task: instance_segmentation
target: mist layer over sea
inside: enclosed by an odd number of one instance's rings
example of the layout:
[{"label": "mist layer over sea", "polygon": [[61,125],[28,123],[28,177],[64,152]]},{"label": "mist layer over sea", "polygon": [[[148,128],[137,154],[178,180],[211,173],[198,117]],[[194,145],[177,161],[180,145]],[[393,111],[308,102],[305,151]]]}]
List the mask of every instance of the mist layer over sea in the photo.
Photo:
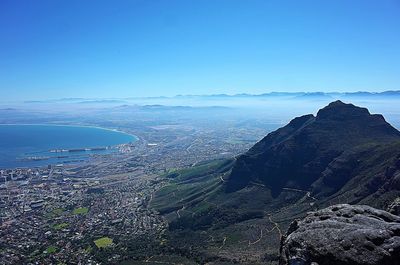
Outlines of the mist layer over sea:
[{"label": "mist layer over sea", "polygon": [[0,125],[0,168],[31,167],[59,163],[70,163],[83,161],[89,158],[93,154],[105,154],[111,152],[116,149],[109,148],[117,145],[136,141],[137,137],[122,132],[94,127],[74,126],[44,125]]}]

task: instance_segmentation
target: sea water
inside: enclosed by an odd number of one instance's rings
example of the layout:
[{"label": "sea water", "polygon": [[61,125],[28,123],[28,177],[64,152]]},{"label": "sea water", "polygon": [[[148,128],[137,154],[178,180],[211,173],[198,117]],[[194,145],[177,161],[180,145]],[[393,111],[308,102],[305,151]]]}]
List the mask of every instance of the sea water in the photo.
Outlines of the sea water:
[{"label": "sea water", "polygon": [[29,167],[60,163],[69,163],[85,161],[93,154],[103,154],[110,153],[116,145],[133,142],[137,140],[135,136],[125,133],[113,130],[94,127],[78,126],[50,125],[0,125],[0,168]]}]

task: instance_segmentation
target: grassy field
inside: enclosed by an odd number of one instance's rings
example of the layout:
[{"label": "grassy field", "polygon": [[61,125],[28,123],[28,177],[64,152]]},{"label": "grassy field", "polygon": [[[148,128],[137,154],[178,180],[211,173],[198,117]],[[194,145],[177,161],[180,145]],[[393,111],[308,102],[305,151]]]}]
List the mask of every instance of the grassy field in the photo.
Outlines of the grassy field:
[{"label": "grassy field", "polygon": [[57,230],[61,230],[68,227],[70,225],[67,223],[59,223],[61,224],[54,225],[53,228]]},{"label": "grassy field", "polygon": [[94,241],[95,245],[99,248],[105,248],[112,244],[113,242],[113,240],[111,238],[107,237],[103,237],[101,238],[100,238]]},{"label": "grassy field", "polygon": [[54,246],[50,246],[44,251],[48,254],[51,254],[56,252],[57,250],[58,249]]},{"label": "grassy field", "polygon": [[81,207],[74,209],[73,212],[74,215],[84,215],[88,213],[89,209],[86,207]]}]

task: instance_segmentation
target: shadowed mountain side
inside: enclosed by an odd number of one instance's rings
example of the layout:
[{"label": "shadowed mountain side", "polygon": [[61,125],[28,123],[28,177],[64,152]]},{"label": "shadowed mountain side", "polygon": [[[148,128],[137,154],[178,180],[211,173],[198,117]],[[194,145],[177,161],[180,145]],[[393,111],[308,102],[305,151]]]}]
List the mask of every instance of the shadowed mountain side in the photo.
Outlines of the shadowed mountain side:
[{"label": "shadowed mountain side", "polygon": [[306,189],[314,182],[320,178],[330,164],[336,160],[336,164],[346,156],[347,160],[343,163],[347,167],[354,167],[357,159],[351,160],[349,155],[343,153],[351,153],[353,149],[366,145],[383,144],[392,142],[400,139],[400,132],[387,123],[382,115],[371,115],[367,109],[344,103],[340,101],[335,101],[319,111],[316,117],[312,115],[307,115],[293,119],[288,125],[269,134],[244,154],[238,157],[226,185],[226,192],[232,192],[241,189],[252,181],[261,183],[271,189],[272,194],[275,198],[284,187],[291,188]]}]

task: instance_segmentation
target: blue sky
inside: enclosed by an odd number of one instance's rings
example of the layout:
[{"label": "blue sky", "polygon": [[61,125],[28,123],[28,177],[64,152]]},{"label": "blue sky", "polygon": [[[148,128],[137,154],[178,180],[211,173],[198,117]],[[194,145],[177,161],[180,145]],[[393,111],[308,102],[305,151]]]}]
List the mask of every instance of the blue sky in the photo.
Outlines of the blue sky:
[{"label": "blue sky", "polygon": [[59,98],[66,97],[101,97],[168,96],[180,94],[252,93],[256,94],[275,91],[376,91],[400,89],[400,0],[329,0],[325,1],[215,0],[181,0],[80,1],[2,0],[0,4],[0,90],[2,100]]}]

